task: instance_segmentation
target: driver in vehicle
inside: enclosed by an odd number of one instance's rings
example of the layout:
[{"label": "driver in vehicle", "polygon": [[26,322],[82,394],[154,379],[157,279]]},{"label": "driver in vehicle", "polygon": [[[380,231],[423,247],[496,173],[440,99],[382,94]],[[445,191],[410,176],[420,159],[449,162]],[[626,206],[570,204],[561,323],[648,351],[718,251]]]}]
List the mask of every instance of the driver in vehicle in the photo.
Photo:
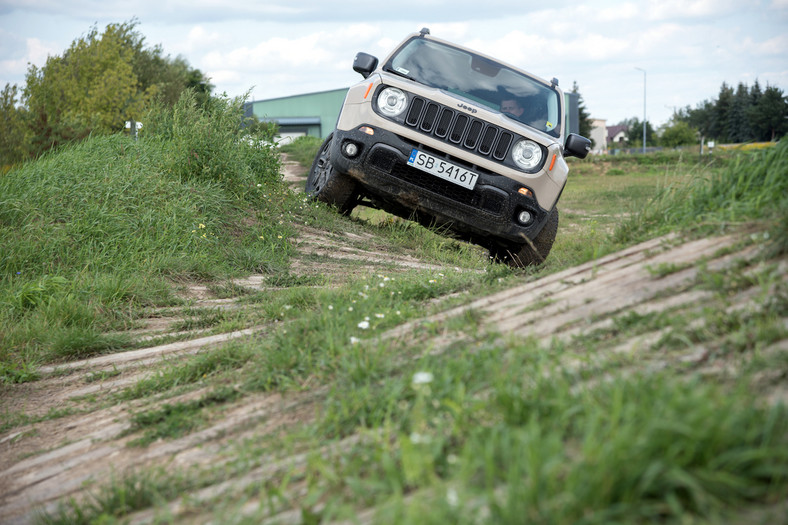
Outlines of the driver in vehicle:
[{"label": "driver in vehicle", "polygon": [[530,110],[530,115],[526,115],[525,107],[517,98],[512,96],[502,100],[500,107],[501,112],[512,116],[518,120],[541,131],[548,130],[552,128],[543,116],[539,117],[534,116],[538,111],[535,106],[531,112]]}]

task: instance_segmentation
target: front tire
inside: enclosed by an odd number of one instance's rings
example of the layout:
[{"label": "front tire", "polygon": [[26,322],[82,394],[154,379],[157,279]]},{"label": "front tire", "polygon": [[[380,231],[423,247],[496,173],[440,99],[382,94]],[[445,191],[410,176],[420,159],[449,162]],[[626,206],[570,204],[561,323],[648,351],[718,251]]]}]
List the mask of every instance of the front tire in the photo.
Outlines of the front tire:
[{"label": "front tire", "polygon": [[549,213],[546,224],[537,236],[529,242],[513,247],[508,247],[497,246],[491,250],[491,256],[495,259],[505,263],[513,267],[524,267],[542,264],[546,259],[552,247],[557,233],[559,218],[559,213],[556,206]]},{"label": "front tire", "polygon": [[324,141],[317,154],[307,177],[305,189],[308,196],[334,206],[338,208],[342,214],[348,215],[356,205],[357,199],[356,184],[350,177],[343,173],[336,171],[331,163],[330,153],[333,136],[333,131]]}]

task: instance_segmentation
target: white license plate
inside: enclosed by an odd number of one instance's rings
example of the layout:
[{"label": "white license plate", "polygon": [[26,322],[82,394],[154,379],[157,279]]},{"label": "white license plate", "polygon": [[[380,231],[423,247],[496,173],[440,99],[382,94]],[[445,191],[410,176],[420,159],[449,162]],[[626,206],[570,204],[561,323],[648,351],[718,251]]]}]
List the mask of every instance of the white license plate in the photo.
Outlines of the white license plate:
[{"label": "white license plate", "polygon": [[478,174],[470,171],[441,159],[425,152],[413,149],[408,160],[409,165],[433,175],[471,190],[473,189],[478,179]]}]

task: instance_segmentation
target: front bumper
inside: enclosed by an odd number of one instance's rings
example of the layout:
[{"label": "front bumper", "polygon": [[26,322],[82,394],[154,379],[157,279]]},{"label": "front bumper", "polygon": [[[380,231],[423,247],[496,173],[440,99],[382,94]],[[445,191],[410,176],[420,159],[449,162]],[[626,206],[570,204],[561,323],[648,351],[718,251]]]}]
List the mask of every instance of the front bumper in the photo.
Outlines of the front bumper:
[{"label": "front bumper", "polygon": [[[517,192],[524,187],[522,183],[448,155],[385,130],[375,127],[372,137],[356,128],[348,131],[336,130],[332,144],[331,157],[334,168],[353,177],[362,187],[364,193],[381,207],[401,216],[415,215],[422,222],[431,222],[439,226],[446,226],[462,236],[482,245],[490,245],[503,243],[522,244],[526,237],[532,239],[543,229],[549,210],[542,209],[533,197]],[[472,191],[407,165],[407,161],[414,147],[480,174],[478,182]],[[343,145],[350,141],[358,147],[358,153],[351,158],[343,154]],[[533,218],[529,224],[522,224],[516,219],[522,211],[529,211]]]}]

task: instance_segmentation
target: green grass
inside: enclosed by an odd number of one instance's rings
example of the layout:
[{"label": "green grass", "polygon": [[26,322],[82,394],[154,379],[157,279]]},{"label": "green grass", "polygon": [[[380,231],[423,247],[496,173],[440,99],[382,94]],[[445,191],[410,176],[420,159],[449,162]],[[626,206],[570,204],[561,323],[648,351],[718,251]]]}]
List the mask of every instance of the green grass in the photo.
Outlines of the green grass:
[{"label": "green grass", "polygon": [[678,181],[664,186],[640,213],[622,224],[616,231],[615,240],[624,242],[677,229],[696,230],[702,233],[718,233],[754,220],[765,221],[770,224],[771,245],[774,254],[786,253],[788,246],[788,216],[785,212],[788,205],[788,143],[784,140],[773,147],[739,154],[728,161],[724,167],[699,174],[688,181]]},{"label": "green grass", "polygon": [[[146,470],[122,476],[42,518],[45,523],[104,523],[121,521],[137,510],[160,507],[192,490],[243,476],[285,455],[311,451],[301,464],[283,467],[262,481],[206,502],[185,500],[187,511],[202,519],[215,503],[221,521],[257,523],[276,510],[299,509],[304,522],[352,518],[363,508],[377,507],[376,522],[388,523],[685,523],[722,521],[736,507],[756,508],[784,498],[788,482],[788,410],[753,393],[779,384],[788,369],[785,355],[764,352],[786,337],[784,315],[788,294],[774,257],[785,255],[785,146],[704,161],[673,154],[575,162],[560,205],[562,214],[557,241],[545,266],[518,271],[490,263],[479,249],[385,214],[365,211],[348,218],[287,191],[278,179],[273,151],[246,150],[229,130],[231,104],[211,118],[185,106],[145,127],[151,133],[135,144],[121,137],[99,138],[51,155],[0,178],[0,223],[12,249],[1,256],[0,363],[5,390],[36,379],[36,364],[131,348],[122,335],[151,306],[183,306],[172,291],[179,284],[200,281],[224,298],[240,295],[241,310],[181,309],[184,320],[176,329],[266,327],[260,334],[170,361],[102,403],[135,403],[127,435],[134,448],[186,436],[206,427],[248,397],[265,393],[303,402],[303,412],[273,434],[223,442],[222,465],[194,469]],[[711,292],[703,308],[678,308],[657,314],[615,313],[609,326],[578,340],[546,345],[485,330],[479,310],[420,326],[395,339],[380,339],[387,330],[477,297],[581,263],[665,231],[720,232],[744,225],[758,232],[752,243],[767,241],[772,247],[756,264],[742,263],[725,272],[703,270],[685,289]],[[392,253],[410,251],[445,270],[355,269],[337,277],[291,271],[292,241],[302,223],[331,235],[357,234],[356,247]],[[668,360],[705,344],[711,355],[741,359],[742,376],[694,374],[692,365]],[[607,356],[605,350],[628,337],[659,331],[665,335],[637,356]],[[262,271],[270,291],[239,290],[228,278]],[[283,148],[308,166],[320,141],[303,139]],[[756,310],[728,310],[737,293],[755,286],[759,292]],[[3,430],[35,421],[23,413],[4,414]],[[651,268],[653,278],[664,278],[686,266],[668,262]],[[350,447],[329,453],[322,448],[354,435],[362,437]],[[258,515],[241,516],[238,509],[255,498],[263,502]],[[102,381],[118,373],[87,371],[85,382]],[[52,211],[38,193],[61,199]],[[768,371],[771,383],[757,382]]]},{"label": "green grass", "polygon": [[131,418],[131,426],[124,434],[132,434],[142,433],[142,435],[129,441],[128,446],[139,447],[145,446],[159,439],[168,439],[180,437],[202,426],[206,415],[206,409],[227,403],[239,397],[239,392],[230,387],[221,387],[196,400],[171,404],[165,404],[157,409],[134,413]]},{"label": "green grass", "polygon": [[131,474],[116,478],[107,486],[103,487],[84,502],[71,499],[61,505],[57,511],[47,514],[42,512],[37,519],[38,523],[50,525],[60,524],[85,525],[101,523],[114,523],[119,518],[136,510],[144,509],[176,496],[180,490],[196,486],[187,478],[181,478],[176,480],[163,469],[153,472],[148,471],[143,474]]},{"label": "green grass", "polygon": [[136,142],[123,135],[96,137],[46,155],[0,176],[0,226],[4,244],[0,257],[0,359],[3,383],[25,379],[22,371],[31,365],[110,352],[129,346],[127,337],[104,334],[129,328],[143,307],[176,304],[173,282],[209,280],[255,272],[274,273],[287,269],[293,225],[278,218],[294,204],[280,181],[278,156],[273,146],[257,142],[251,147],[240,134],[236,118],[241,109],[239,100],[216,99],[207,110],[198,108],[192,96],[186,95],[173,110],[155,109],[146,121],[146,133]]},{"label": "green grass", "polygon": [[310,167],[323,140],[317,137],[305,136],[297,137],[293,142],[281,146],[281,151],[292,157],[293,160],[299,163],[307,169]]}]

